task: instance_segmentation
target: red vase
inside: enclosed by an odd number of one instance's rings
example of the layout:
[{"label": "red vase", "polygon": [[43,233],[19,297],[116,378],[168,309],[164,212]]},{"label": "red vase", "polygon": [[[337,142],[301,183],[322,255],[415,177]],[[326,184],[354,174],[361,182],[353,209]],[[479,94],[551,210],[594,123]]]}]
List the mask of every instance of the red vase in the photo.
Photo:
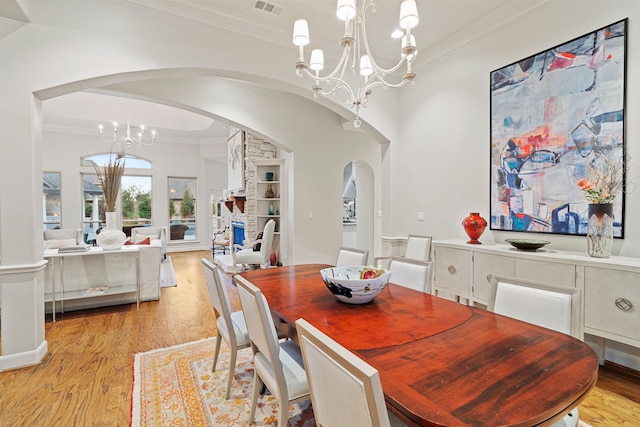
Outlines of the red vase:
[{"label": "red vase", "polygon": [[270,264],[271,266],[275,266],[277,262],[277,254],[276,256],[275,252],[272,252],[270,256]]},{"label": "red vase", "polygon": [[480,244],[482,243],[478,240],[484,231],[487,225],[487,221],[476,212],[472,212],[469,216],[465,218],[462,222],[464,229],[470,239],[467,243],[470,244]]}]

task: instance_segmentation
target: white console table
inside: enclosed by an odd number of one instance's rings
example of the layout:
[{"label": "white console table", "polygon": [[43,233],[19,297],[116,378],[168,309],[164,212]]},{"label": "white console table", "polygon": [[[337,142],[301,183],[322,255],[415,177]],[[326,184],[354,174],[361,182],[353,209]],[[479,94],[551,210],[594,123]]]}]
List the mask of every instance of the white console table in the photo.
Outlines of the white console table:
[{"label": "white console table", "polygon": [[[59,253],[57,249],[44,251],[44,258],[51,262],[51,292],[45,292],[45,302],[52,302],[53,321],[56,322],[56,303],[60,301],[61,311],[64,312],[64,301],[70,300],[91,298],[135,292],[137,309],[139,309],[140,299],[140,250],[138,246],[122,246],[122,249],[106,251],[99,247],[92,247],[86,252],[67,252]],[[76,274],[72,277],[65,278],[65,261],[81,261],[82,269],[75,269],[74,274],[84,269],[84,274]],[[108,287],[104,292],[89,292],[88,289],[107,285]],[[135,268],[135,280],[131,282],[131,275],[127,271]],[[59,288],[56,284],[57,271],[59,276]]]},{"label": "white console table", "polygon": [[581,288],[583,292],[583,332],[599,338],[600,358],[604,362],[604,344],[607,339],[640,348],[640,259],[627,257],[593,258],[584,253],[564,251],[546,247],[537,251],[520,251],[507,244],[485,243],[478,245],[469,244],[461,240],[433,241],[434,261],[434,293],[453,297],[462,302],[472,305],[486,305],[489,297],[489,276],[493,274],[516,277]]}]

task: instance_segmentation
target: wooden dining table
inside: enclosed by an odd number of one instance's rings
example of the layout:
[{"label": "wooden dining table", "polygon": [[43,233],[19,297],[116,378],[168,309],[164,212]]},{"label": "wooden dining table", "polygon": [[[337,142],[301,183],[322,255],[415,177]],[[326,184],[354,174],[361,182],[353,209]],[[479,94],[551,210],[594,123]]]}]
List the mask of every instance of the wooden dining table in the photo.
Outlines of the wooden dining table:
[{"label": "wooden dining table", "polygon": [[437,426],[525,426],[548,425],[560,419],[580,403],[596,383],[598,370],[598,359],[590,347],[578,339],[504,316],[390,283],[372,302],[360,305],[339,302],[326,287],[319,272],[330,265],[306,264],[243,272],[239,274],[260,289],[267,299],[277,328],[296,341],[295,320],[303,318],[377,369],[379,373],[388,409],[408,425]]}]

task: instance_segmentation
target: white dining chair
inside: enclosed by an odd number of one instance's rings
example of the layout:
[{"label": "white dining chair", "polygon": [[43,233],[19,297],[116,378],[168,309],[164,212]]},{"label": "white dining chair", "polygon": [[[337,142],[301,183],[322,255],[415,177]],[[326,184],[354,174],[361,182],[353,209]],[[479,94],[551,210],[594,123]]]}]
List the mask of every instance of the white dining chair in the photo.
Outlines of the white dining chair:
[{"label": "white dining chair", "polygon": [[336,266],[344,266],[357,265],[366,266],[368,259],[368,250],[364,250],[344,247],[341,247],[338,253],[336,262]]},{"label": "white dining chair", "polygon": [[390,281],[395,284],[416,290],[426,293],[431,293],[432,263],[418,260],[410,259],[403,257],[391,257],[388,269],[391,273]]},{"label": "white dining chair", "polygon": [[208,290],[212,304],[217,313],[216,327],[217,331],[216,342],[212,371],[215,371],[222,340],[224,340],[230,348],[230,359],[229,374],[225,398],[229,399],[236,364],[237,350],[251,346],[244,315],[241,311],[232,312],[227,290],[220,276],[221,272],[212,262],[205,258],[201,258],[201,262],[203,267]]},{"label": "white dining chair", "polygon": [[[509,317],[573,336],[578,339],[583,340],[581,315],[582,299],[581,289],[553,285],[518,278],[492,275],[490,280],[491,288],[488,304],[488,310]],[[571,412],[550,427],[574,427],[578,425],[578,407],[575,407]]]},{"label": "white dining chair", "polygon": [[430,261],[431,246],[432,238],[431,236],[415,235],[409,234],[407,238],[407,244],[405,254],[405,258],[424,261]]},{"label": "white dining chair", "polygon": [[387,411],[381,381],[377,370],[302,318],[296,321],[296,329],[306,369],[315,420],[317,424],[326,427],[341,426],[382,427],[406,425]]},{"label": "white dining chair", "polygon": [[[404,255],[400,257],[404,258],[426,262],[431,260],[431,248],[432,236],[409,234],[407,237],[407,241]],[[383,257],[376,257],[374,260],[374,265],[379,268],[388,268],[389,266],[391,257],[387,256]]]},{"label": "white dining chair", "polygon": [[289,404],[310,399],[308,383],[300,349],[292,340],[279,341],[269,307],[265,297],[259,289],[241,276],[235,276],[237,286],[254,354],[254,378],[249,425],[254,422],[258,396],[263,385],[279,400],[279,426],[286,426],[289,415]]}]

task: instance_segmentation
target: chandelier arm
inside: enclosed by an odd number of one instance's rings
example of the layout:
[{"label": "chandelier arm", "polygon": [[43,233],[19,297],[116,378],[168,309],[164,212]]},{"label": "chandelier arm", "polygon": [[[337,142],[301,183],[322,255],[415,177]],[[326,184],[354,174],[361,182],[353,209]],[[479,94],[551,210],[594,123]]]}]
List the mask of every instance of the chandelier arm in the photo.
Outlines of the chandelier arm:
[{"label": "chandelier arm", "polygon": [[398,88],[402,87],[413,80],[409,78],[404,78],[400,81],[396,83],[392,83],[384,79],[384,75],[379,73],[374,73],[367,81],[364,86],[364,88],[369,89],[381,85],[392,88]]},{"label": "chandelier arm", "polygon": [[324,77],[320,77],[319,80],[328,81],[332,79],[337,75],[339,75],[338,79],[342,79],[343,75],[348,63],[347,59],[348,59],[351,47],[346,46],[343,50],[341,57],[338,63],[334,69],[331,73]]},{"label": "chandelier arm", "polygon": [[346,90],[351,98],[353,98],[354,94],[349,85],[343,79],[336,77],[326,76],[328,77],[319,77],[310,72],[306,69],[298,69],[297,71],[300,76],[306,76],[314,80],[333,85],[333,89],[326,91],[318,85],[314,85],[314,92],[320,93],[324,96],[330,95],[336,92],[337,90],[342,89]]},{"label": "chandelier arm", "polygon": [[345,47],[338,63],[331,73],[325,76],[321,76],[310,72],[306,67],[304,68],[300,67],[296,69],[296,73],[300,78],[304,75],[314,80],[324,81],[331,81],[335,75],[339,74],[342,79],[349,55],[349,47]]}]

